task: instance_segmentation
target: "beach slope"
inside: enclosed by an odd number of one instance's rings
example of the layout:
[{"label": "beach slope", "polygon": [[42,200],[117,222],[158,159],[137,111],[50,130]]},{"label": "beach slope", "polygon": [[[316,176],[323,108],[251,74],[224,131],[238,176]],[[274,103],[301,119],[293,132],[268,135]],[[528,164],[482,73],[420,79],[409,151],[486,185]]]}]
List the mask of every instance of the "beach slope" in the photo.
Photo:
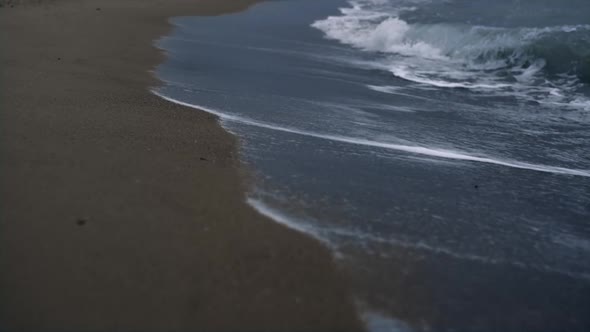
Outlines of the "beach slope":
[{"label": "beach slope", "polygon": [[149,71],[165,58],[153,46],[153,40],[168,31],[167,17],[179,15],[212,15],[245,9],[252,0],[101,0],[24,1],[2,1],[0,16],[0,331],[356,331],[362,329],[342,278],[336,269],[328,250],[313,240],[258,215],[244,201],[244,182],[240,174],[235,139],[221,128],[214,116],[169,103],[149,93],[149,88],[158,84]]}]

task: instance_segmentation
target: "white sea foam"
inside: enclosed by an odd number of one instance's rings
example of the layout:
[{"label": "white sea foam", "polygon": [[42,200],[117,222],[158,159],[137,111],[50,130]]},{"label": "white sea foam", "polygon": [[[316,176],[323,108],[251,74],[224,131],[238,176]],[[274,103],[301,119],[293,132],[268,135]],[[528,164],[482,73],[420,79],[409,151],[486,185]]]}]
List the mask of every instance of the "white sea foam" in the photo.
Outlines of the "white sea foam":
[{"label": "white sea foam", "polygon": [[341,8],[341,16],[331,16],[323,20],[316,21],[312,26],[324,32],[328,38],[334,39],[353,46],[370,51],[397,53],[409,56],[419,56],[427,58],[442,58],[441,50],[425,42],[417,40],[408,40],[407,36],[412,27],[404,21],[387,13],[382,13],[375,11],[365,10],[360,4],[352,2],[352,8]]},{"label": "white sea foam", "polygon": [[361,316],[366,325],[368,332],[409,332],[413,331],[408,325],[401,321],[385,315],[375,311],[367,310],[361,310],[362,313]]},{"label": "white sea foam", "polygon": [[171,102],[196,109],[202,110],[217,115],[221,120],[236,122],[242,124],[300,135],[345,143],[405,152],[414,154],[446,159],[458,160],[496,165],[519,169],[536,171],[541,172],[574,176],[590,177],[590,170],[577,169],[573,169],[562,167],[543,165],[511,160],[495,158],[483,155],[472,155],[464,152],[420,146],[415,146],[376,141],[367,139],[342,136],[318,133],[266,123],[244,117],[229,114],[219,111],[181,101],[164,95],[152,89],[152,93],[162,98]]},{"label": "white sea foam", "polygon": [[255,209],[259,213],[289,228],[302,233],[310,235],[315,238],[325,243],[329,243],[328,239],[324,236],[318,228],[313,226],[306,221],[302,220],[298,220],[292,217],[289,217],[277,210],[272,208],[264,203],[260,200],[252,198],[248,198],[247,203]]},{"label": "white sea foam", "polygon": [[512,85],[504,83],[495,83],[491,82],[489,83],[455,82],[447,80],[428,78],[431,77],[436,77],[438,73],[434,72],[428,73],[422,70],[415,68],[411,68],[406,65],[392,65],[390,71],[397,77],[410,81],[431,86],[446,88],[454,88],[477,89],[483,90],[490,89],[499,89],[512,87]]},{"label": "white sea foam", "polygon": [[461,88],[501,94],[536,101],[549,107],[565,107],[569,109],[588,110],[589,100],[577,94],[578,77],[571,77],[567,83],[548,80],[542,75],[547,61],[530,54],[529,50],[532,45],[553,34],[569,34],[584,30],[590,30],[590,25],[570,25],[539,28],[506,28],[439,23],[435,24],[410,24],[399,17],[400,13],[409,9],[384,6],[382,2],[369,0],[350,1],[350,7],[340,8],[340,15],[331,16],[314,22],[311,26],[322,31],[326,38],[335,40],[362,50],[383,55],[374,61],[397,77],[424,85],[439,88]]},{"label": "white sea foam", "polygon": [[[409,8],[395,8],[389,7],[385,9],[374,1],[350,1],[350,7],[340,8],[340,15],[330,16],[312,23],[312,27],[321,30],[327,38],[365,50],[421,57],[427,59],[456,59],[467,60],[485,56],[493,60],[493,54],[503,53],[507,50],[519,50],[523,45],[547,35],[558,32],[571,33],[582,30],[590,30],[590,25],[576,25],[556,26],[541,28],[505,28],[481,26],[455,25],[442,23],[436,24],[410,24],[400,18],[399,14]],[[491,61],[483,64],[488,69],[492,69],[503,63],[495,63]]]},{"label": "white sea foam", "polygon": [[[339,227],[328,226],[324,227],[310,220],[305,220],[291,216],[270,206],[261,200],[250,197],[247,201],[256,211],[289,228],[294,230],[312,236],[330,247],[337,257],[343,257],[344,254],[339,251],[338,240],[347,239],[352,239],[360,245],[363,243],[380,243],[380,244],[429,252],[457,259],[477,262],[487,264],[515,266],[519,268],[528,269],[567,276],[572,278],[590,281],[590,274],[575,272],[546,265],[507,259],[483,256],[475,254],[458,252],[449,248],[431,245],[423,241],[412,241],[407,239],[403,239],[390,237],[386,238],[377,234],[371,234],[350,229]],[[373,320],[375,324],[380,320]]]}]

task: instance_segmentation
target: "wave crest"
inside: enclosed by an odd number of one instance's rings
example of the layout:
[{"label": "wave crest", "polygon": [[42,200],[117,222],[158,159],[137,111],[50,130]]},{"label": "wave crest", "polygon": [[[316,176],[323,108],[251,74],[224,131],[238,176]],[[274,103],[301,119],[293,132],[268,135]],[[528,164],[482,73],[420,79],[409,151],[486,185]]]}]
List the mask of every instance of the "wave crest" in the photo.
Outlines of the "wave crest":
[{"label": "wave crest", "polygon": [[[503,89],[525,95],[527,99],[541,102],[546,101],[562,105],[571,102],[567,97],[578,93],[583,84],[590,81],[590,25],[570,25],[541,28],[504,28],[441,23],[433,24],[410,24],[400,18],[399,13],[409,9],[403,8],[383,10],[379,5],[373,9],[374,3],[351,2],[352,7],[340,9],[341,15],[328,17],[311,24],[315,28],[321,30],[326,37],[368,52],[373,52],[382,56],[376,61],[385,62],[394,75],[413,82],[441,87],[457,87],[473,89]],[[590,110],[590,99],[581,104]],[[581,100],[577,95],[570,99]],[[556,100],[558,95],[564,98]]]}]

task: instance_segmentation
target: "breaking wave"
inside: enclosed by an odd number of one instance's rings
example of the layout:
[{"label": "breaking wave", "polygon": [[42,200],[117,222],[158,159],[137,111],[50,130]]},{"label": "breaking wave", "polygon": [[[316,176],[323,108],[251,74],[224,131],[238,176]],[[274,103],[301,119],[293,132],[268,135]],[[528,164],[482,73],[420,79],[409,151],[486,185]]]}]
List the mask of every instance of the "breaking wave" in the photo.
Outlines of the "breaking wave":
[{"label": "breaking wave", "polygon": [[565,105],[590,110],[590,100],[581,95],[581,90],[590,80],[590,25],[568,25],[539,28],[515,28],[480,26],[452,23],[421,24],[417,23],[411,24],[400,18],[400,14],[413,9],[406,7],[384,9],[374,1],[352,1],[350,7],[340,9],[340,15],[332,16],[315,22],[312,26],[322,31],[326,37],[376,55],[375,64],[381,68],[385,67],[397,77],[420,84],[442,88],[463,88],[505,95],[511,95],[543,103]]}]

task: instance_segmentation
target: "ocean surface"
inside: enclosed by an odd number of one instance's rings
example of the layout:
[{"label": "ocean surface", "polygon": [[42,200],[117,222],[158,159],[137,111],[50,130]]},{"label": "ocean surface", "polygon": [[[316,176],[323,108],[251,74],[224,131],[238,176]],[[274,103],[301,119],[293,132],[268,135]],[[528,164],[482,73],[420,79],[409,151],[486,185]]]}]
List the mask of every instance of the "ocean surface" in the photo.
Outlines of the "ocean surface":
[{"label": "ocean surface", "polygon": [[242,13],[212,17],[173,18],[174,32],[157,43],[169,56],[156,72],[166,84],[153,92],[164,98],[219,115],[224,126],[241,140],[241,156],[255,180],[247,199],[253,207],[281,223],[319,239],[331,248],[344,273],[350,276],[352,292],[360,312],[371,331],[590,331],[590,0],[286,0],[261,3]]}]

